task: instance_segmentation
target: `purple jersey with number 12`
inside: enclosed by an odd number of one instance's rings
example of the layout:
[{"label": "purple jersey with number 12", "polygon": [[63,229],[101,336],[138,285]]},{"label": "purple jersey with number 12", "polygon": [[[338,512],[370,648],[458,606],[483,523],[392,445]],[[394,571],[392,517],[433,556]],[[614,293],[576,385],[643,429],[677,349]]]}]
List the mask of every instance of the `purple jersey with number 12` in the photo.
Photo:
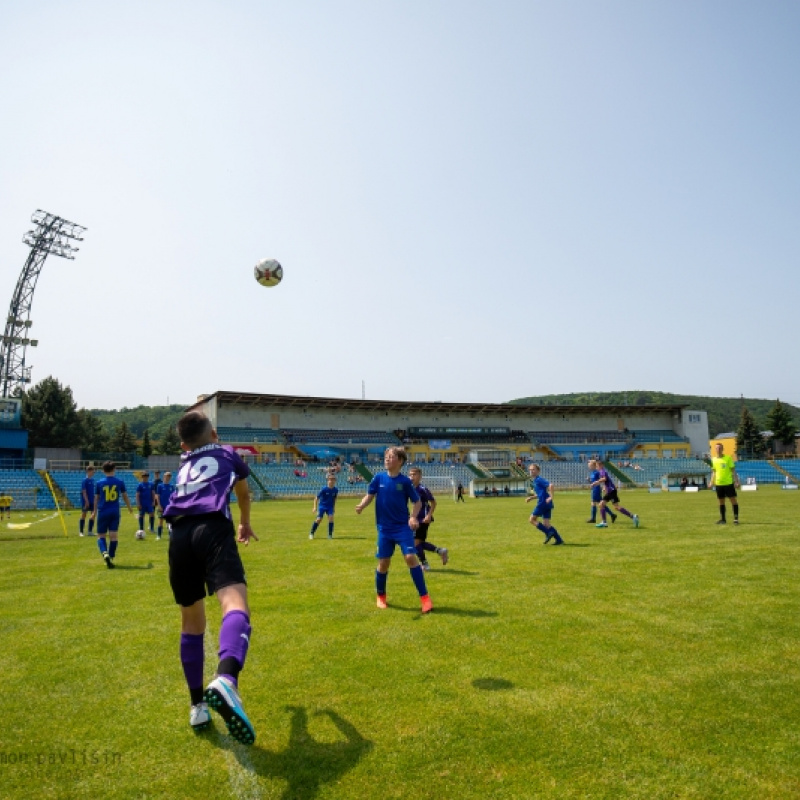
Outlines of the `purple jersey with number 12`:
[{"label": "purple jersey with number 12", "polygon": [[197,515],[218,512],[230,519],[229,498],[234,485],[240,480],[246,478],[250,473],[249,467],[230,446],[211,443],[194,450],[183,454],[181,458],[181,466],[178,472],[174,492],[164,512],[164,518],[171,519],[187,515]]}]

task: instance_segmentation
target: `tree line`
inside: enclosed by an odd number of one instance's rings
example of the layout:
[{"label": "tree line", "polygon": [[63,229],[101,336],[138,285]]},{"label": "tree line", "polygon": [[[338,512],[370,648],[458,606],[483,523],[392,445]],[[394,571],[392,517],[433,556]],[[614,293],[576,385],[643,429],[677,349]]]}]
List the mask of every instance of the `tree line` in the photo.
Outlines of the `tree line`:
[{"label": "tree line", "polygon": [[22,398],[22,426],[29,431],[29,447],[48,447],[71,448],[93,453],[139,453],[146,458],[153,454],[174,455],[180,453],[180,443],[175,424],[183,410],[183,406],[169,406],[160,414],[154,411],[155,407],[140,407],[133,412],[145,409],[150,413],[139,415],[152,421],[153,435],[149,426],[131,425],[124,417],[114,422],[114,412],[99,412],[77,407],[71,388],[64,386],[54,377],[47,377],[26,392]]},{"label": "tree line", "polygon": [[[707,411],[710,435],[714,437],[724,432],[734,432],[738,430],[743,408],[747,408],[753,416],[756,426],[762,429],[775,430],[768,419],[774,407],[775,401],[755,398],[723,398],[674,394],[663,392],[637,390],[633,391],[557,394],[527,397],[509,401],[514,404],[537,405],[629,405],[634,406],[659,405],[686,405],[693,409]],[[800,408],[782,402],[782,408],[788,413],[795,425],[800,426]]]}]

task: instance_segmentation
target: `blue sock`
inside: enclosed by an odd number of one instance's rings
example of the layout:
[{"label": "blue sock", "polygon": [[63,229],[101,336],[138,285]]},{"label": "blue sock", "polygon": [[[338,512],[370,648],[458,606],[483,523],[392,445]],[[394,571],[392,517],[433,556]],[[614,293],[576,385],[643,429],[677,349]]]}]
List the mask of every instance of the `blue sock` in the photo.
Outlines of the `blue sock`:
[{"label": "blue sock", "polygon": [[98,536],[97,543],[98,547],[101,554],[105,553],[107,551],[107,547],[106,540],[105,536]]},{"label": "blue sock", "polygon": [[597,512],[597,508],[593,505],[591,508],[591,521],[594,522],[596,521]]},{"label": "blue sock", "polygon": [[150,515],[149,520],[149,529],[152,534],[154,531],[154,515]]},{"label": "blue sock", "polygon": [[333,522],[329,522],[328,527],[328,533],[329,537],[333,536],[334,527],[334,523]]},{"label": "blue sock", "polygon": [[85,519],[82,518],[79,522],[79,532],[82,533],[84,532],[85,524]]},{"label": "blue sock", "polygon": [[109,554],[112,559],[115,557],[117,549],[118,544],[118,540],[111,540],[109,544]]},{"label": "blue sock", "polygon": [[144,515],[145,514],[141,513],[138,516],[138,526],[141,531],[144,527]]},{"label": "blue sock", "polygon": [[386,588],[388,576],[388,573],[382,573],[376,569],[376,593],[379,595],[386,596]]},{"label": "blue sock", "polygon": [[89,519],[88,532],[92,534],[94,527],[94,520],[95,519],[91,518]]},{"label": "blue sock", "polygon": [[312,525],[310,533],[312,535],[314,535],[317,529],[318,529],[319,523],[315,521]]},{"label": "blue sock", "polygon": [[535,527],[545,534],[548,538],[550,534],[547,528],[543,523],[539,522],[538,524],[537,522]]},{"label": "blue sock", "polygon": [[159,523],[157,531],[157,534],[160,538],[163,532],[163,523]]},{"label": "blue sock", "polygon": [[560,536],[557,530],[552,526],[551,526],[550,530],[550,534],[555,537],[557,545],[558,544],[562,544],[563,540]]},{"label": "blue sock", "polygon": [[424,572],[420,564],[410,569],[410,573],[418,592],[421,597],[428,594],[425,582]]}]

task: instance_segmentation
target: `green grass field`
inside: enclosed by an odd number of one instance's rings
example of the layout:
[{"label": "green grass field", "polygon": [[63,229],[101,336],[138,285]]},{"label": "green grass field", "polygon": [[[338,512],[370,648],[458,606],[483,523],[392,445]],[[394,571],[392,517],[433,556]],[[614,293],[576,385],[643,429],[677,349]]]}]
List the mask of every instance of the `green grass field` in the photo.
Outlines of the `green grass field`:
[{"label": "green grass field", "polygon": [[[134,523],[125,515],[116,571],[104,568],[93,539],[77,538],[77,514],[66,516],[70,537],[64,538],[58,518],[2,533],[0,568],[0,641],[2,652],[0,715],[0,797],[7,798],[492,798],[800,798],[800,494],[770,487],[742,496],[742,525],[716,526],[716,500],[710,493],[657,495],[623,491],[623,502],[643,518],[640,530],[623,518],[605,531],[587,525],[588,494],[559,495],[554,519],[568,546],[542,547],[542,535],[526,523],[530,509],[521,499],[442,500],[429,539],[450,548],[451,563],[427,574],[435,613],[423,617],[407,570],[397,556],[389,580],[389,610],[374,607],[374,517],[371,509],[358,518],[352,498],[339,499],[335,541],[308,539],[312,500],[257,504],[253,523],[261,539],[243,552],[251,591],[253,637],[240,688],[258,737],[251,748],[232,743],[218,717],[209,733],[195,735],[188,725],[188,698],[178,657],[179,618],[167,584],[166,541],[133,541]],[[206,645],[207,678],[213,673],[219,618],[213,599]]]}]

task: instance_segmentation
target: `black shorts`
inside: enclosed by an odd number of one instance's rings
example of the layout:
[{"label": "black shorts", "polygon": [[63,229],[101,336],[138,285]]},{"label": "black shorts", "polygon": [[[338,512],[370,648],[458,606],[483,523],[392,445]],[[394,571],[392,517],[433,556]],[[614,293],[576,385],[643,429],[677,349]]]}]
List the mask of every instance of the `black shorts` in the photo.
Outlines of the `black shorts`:
[{"label": "black shorts", "polygon": [[613,489],[603,495],[603,501],[607,503],[617,504],[621,503],[617,491],[617,489]]},{"label": "black shorts", "polygon": [[414,533],[414,537],[415,539],[423,542],[427,540],[427,535],[430,523],[419,523],[417,530]]},{"label": "black shorts", "polygon": [[730,484],[726,485],[716,485],[715,487],[718,500],[719,499],[729,498],[733,498],[737,497],[736,489],[734,484]]},{"label": "black shorts", "polygon": [[239,583],[246,583],[244,570],[236,542],[233,522],[220,513],[183,516],[172,524],[169,548],[169,572],[170,582],[176,602],[186,608],[206,596],[206,585],[210,595],[225,587]]}]

